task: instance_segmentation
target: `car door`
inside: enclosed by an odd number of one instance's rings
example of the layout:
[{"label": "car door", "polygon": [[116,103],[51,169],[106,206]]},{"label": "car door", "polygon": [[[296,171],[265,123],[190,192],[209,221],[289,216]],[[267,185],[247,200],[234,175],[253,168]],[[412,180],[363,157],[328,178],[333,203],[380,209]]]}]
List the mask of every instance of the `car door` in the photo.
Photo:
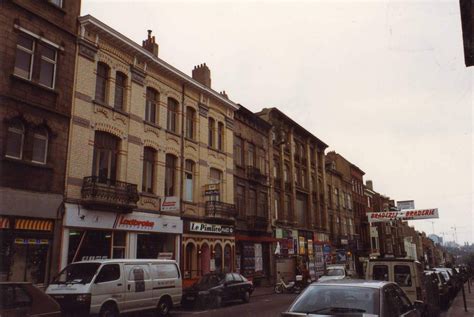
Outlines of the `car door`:
[{"label": "car door", "polygon": [[[400,288],[401,287],[391,284],[385,287],[383,291],[383,317],[418,317],[418,314],[409,300]],[[403,294],[403,296],[400,295]]]},{"label": "car door", "polygon": [[102,267],[99,272],[91,288],[91,292],[92,296],[91,301],[91,305],[101,307],[104,302],[111,298],[113,298],[117,303],[120,311],[124,310],[123,304],[125,297],[125,287],[123,279],[123,275],[121,271],[121,266],[117,263],[112,264],[107,264]]},{"label": "car door", "polygon": [[419,314],[416,310],[414,306],[405,293],[401,288],[394,285],[394,287],[395,295],[394,293],[395,298],[398,302],[398,304],[401,308],[401,315],[399,316],[408,317],[415,317],[419,316]]},{"label": "car door", "polygon": [[31,296],[24,290],[21,286],[13,284],[4,284],[0,286],[0,316],[5,317],[20,317],[31,316],[32,300]]},{"label": "car door", "polygon": [[233,299],[237,296],[237,293],[236,284],[232,274],[231,273],[227,273],[226,275],[225,273],[224,283],[224,287],[223,291],[224,293],[224,297],[226,300]]},{"label": "car door", "polygon": [[152,302],[152,283],[149,266],[148,264],[126,264],[125,267],[126,284],[127,284],[125,292],[125,301],[124,306],[126,310],[133,310],[154,308],[157,304]]},{"label": "car door", "polygon": [[244,293],[247,291],[248,291],[248,284],[244,282],[244,281],[241,275],[237,273],[232,273],[233,276],[235,281],[236,295],[238,298],[242,298]]}]

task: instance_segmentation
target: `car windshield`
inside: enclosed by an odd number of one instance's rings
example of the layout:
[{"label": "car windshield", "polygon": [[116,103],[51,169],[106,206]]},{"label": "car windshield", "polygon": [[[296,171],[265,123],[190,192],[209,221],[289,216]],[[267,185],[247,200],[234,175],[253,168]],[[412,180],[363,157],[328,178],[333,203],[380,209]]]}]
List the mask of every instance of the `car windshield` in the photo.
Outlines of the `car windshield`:
[{"label": "car windshield", "polygon": [[198,286],[202,286],[200,287],[207,286],[209,287],[216,286],[224,279],[225,275],[223,274],[210,274],[202,276],[196,284]]},{"label": "car windshield", "polygon": [[344,276],[344,270],[342,269],[328,269],[327,274],[325,275],[330,276]]},{"label": "car windshield", "polygon": [[379,314],[379,293],[378,289],[363,287],[355,287],[343,285],[312,285],[305,290],[289,310],[295,312],[308,314],[313,313],[320,313],[333,314],[337,315],[347,313],[354,313]]},{"label": "car windshield", "polygon": [[445,280],[449,280],[450,278],[449,274],[447,274],[449,273],[445,271],[441,271],[441,273],[445,279]]},{"label": "car windshield", "polygon": [[53,280],[52,284],[87,284],[91,281],[100,265],[100,263],[75,263],[69,265],[60,272],[57,277]]}]

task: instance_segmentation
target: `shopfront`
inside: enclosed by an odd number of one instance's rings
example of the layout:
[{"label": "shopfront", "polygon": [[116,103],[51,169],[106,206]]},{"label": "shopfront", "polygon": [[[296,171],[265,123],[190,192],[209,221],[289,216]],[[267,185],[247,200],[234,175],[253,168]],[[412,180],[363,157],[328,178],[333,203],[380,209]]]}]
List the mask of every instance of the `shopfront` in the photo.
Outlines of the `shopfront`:
[{"label": "shopfront", "polygon": [[296,263],[298,251],[298,230],[287,229],[283,228],[275,228],[275,237],[276,241],[274,249],[275,261],[275,270],[277,273],[276,277],[278,281],[281,277],[286,281],[291,281],[295,280],[296,272]]},{"label": "shopfront", "polygon": [[235,271],[254,281],[254,284],[258,284],[263,280],[269,280],[271,275],[271,265],[272,243],[278,241],[274,238],[269,236],[250,236],[242,234],[236,234],[236,244],[235,267]]},{"label": "shopfront", "polygon": [[184,232],[182,240],[182,248],[183,252],[182,259],[182,268],[184,280],[194,280],[203,275],[210,272],[231,272],[235,270],[234,263],[235,246],[234,227],[230,225],[212,224],[203,222],[185,221]]},{"label": "shopfront", "polygon": [[37,218],[30,218],[7,216],[0,216],[0,281],[22,281],[31,282],[35,284],[46,284],[49,278],[48,274],[50,266],[52,244],[53,238],[54,221]]},{"label": "shopfront", "polygon": [[135,212],[124,214],[119,213],[89,210],[74,204],[66,204],[65,213],[63,221],[63,230],[61,267],[76,261],[96,259],[125,258],[170,258],[179,261],[180,251],[180,236],[183,231],[182,220],[178,217],[140,212]]}]

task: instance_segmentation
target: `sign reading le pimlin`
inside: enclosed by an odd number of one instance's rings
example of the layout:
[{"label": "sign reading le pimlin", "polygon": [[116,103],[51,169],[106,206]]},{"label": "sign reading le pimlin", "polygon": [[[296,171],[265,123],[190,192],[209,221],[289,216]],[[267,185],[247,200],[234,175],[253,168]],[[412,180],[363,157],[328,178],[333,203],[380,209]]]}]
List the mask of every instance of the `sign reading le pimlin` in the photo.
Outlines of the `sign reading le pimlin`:
[{"label": "sign reading le pimlin", "polygon": [[234,230],[232,226],[228,226],[215,224],[211,224],[196,222],[190,222],[190,231],[197,232],[205,233],[222,234],[233,234]]}]

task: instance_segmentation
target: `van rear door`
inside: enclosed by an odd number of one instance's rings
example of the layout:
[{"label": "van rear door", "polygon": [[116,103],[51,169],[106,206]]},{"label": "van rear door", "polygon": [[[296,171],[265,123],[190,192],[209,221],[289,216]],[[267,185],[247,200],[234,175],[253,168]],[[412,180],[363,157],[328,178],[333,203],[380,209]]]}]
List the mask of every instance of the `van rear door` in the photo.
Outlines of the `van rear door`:
[{"label": "van rear door", "polygon": [[393,265],[394,282],[398,284],[405,292],[411,301],[413,302],[417,299],[416,288],[416,279],[415,281],[416,274],[414,271],[414,266],[410,263],[406,263],[400,262]]}]

